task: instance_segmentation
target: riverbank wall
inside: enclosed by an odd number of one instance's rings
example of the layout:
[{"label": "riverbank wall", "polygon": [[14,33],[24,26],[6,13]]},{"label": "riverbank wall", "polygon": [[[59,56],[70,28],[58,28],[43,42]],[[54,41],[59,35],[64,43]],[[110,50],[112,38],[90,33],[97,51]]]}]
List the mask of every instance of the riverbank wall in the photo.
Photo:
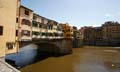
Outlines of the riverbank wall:
[{"label": "riverbank wall", "polygon": [[83,40],[81,39],[73,39],[73,48],[78,48],[83,47]]},{"label": "riverbank wall", "polygon": [[120,40],[114,41],[109,41],[102,40],[98,41],[86,41],[82,42],[84,43],[84,45],[97,46],[120,46]]},{"label": "riverbank wall", "polygon": [[5,63],[5,58],[0,58],[0,72],[22,72],[18,70],[10,65],[6,62]]}]

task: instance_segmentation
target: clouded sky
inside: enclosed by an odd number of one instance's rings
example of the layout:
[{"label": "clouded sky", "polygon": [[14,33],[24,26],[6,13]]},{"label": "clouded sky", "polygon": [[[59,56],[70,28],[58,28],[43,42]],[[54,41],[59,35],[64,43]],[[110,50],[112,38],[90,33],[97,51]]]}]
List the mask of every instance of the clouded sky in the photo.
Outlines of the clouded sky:
[{"label": "clouded sky", "polygon": [[64,23],[68,22],[69,24],[73,26],[73,25],[78,27],[79,28],[83,26],[99,26],[105,22],[106,21],[116,21],[120,22],[120,0],[22,0],[22,5],[23,5],[33,10],[37,13],[40,14],[40,15],[53,20],[56,20],[57,22]]}]

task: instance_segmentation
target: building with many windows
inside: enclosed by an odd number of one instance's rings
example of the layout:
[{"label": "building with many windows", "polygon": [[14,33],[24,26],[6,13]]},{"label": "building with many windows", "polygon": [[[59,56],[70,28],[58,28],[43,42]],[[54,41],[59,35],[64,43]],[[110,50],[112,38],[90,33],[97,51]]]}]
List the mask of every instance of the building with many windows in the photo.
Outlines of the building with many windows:
[{"label": "building with many windows", "polygon": [[116,42],[120,42],[120,24],[117,22],[107,21],[109,22],[105,22],[102,26],[103,38],[104,42],[105,41],[116,43]]},{"label": "building with many windows", "polygon": [[83,27],[80,29],[81,35],[82,33],[83,40],[85,44],[94,45],[119,45],[120,43],[120,24],[117,22],[107,21],[109,22],[105,22],[101,27]]},{"label": "building with many windows", "polygon": [[[43,31],[45,34],[45,30],[44,27],[43,29],[44,25],[42,22],[42,17],[41,17],[37,14],[34,13],[33,15],[32,28],[32,37],[33,39],[37,39],[41,37]],[[40,32],[41,32],[41,33],[40,34]]]},{"label": "building with many windows", "polygon": [[48,19],[39,15],[34,13],[33,16],[32,29],[32,38],[35,39],[46,39],[44,38],[49,39],[53,39],[62,37],[63,34],[62,31],[59,26],[58,22],[57,22],[53,20]]},{"label": "building with many windows", "polygon": [[82,38],[84,42],[84,44],[93,44],[94,42],[94,28],[92,27],[82,27],[80,30],[81,33],[83,38]]},{"label": "building with many windows", "polygon": [[102,28],[100,27],[94,27],[94,41],[102,41],[103,37],[102,39],[103,35]]},{"label": "building with many windows", "polygon": [[71,25],[70,27],[68,23],[65,24],[60,24],[60,25],[62,28],[64,38],[73,38],[73,27]]},{"label": "building with many windows", "polygon": [[16,39],[16,21],[17,19],[16,18],[19,13],[20,1],[21,0],[0,0],[0,57],[3,57],[7,54],[15,53],[18,52],[18,48],[19,50],[18,45],[18,41]]},{"label": "building with many windows", "polygon": [[[0,42],[1,40],[0,45],[0,57],[5,56],[7,54],[15,53],[19,51],[19,47],[22,47],[22,43],[32,41],[34,39],[52,39],[69,38],[73,38],[73,28],[67,24],[59,24],[59,23],[55,21],[41,16],[35,13],[32,12],[34,11],[26,7],[21,5],[20,2],[22,0],[14,0],[10,1],[4,0],[0,0]],[[10,38],[7,37],[10,36]]]},{"label": "building with many windows", "polygon": [[26,7],[21,5],[20,8],[20,14],[19,18],[20,22],[18,26],[18,30],[15,31],[18,31],[19,36],[17,37],[19,37],[19,41],[31,41],[32,39],[32,31],[31,33],[32,29],[32,23],[33,15],[33,11],[30,9]]},{"label": "building with many windows", "polygon": [[81,34],[81,32],[76,28],[78,27],[73,26],[73,38],[76,39],[82,39]]}]

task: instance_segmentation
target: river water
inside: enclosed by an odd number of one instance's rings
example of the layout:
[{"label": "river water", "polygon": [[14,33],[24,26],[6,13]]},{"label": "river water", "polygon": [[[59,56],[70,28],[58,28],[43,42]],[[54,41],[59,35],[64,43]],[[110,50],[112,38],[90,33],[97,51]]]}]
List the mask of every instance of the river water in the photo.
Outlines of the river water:
[{"label": "river water", "polygon": [[[51,55],[47,54],[42,54],[36,51],[37,47],[34,45],[30,45],[25,48],[26,49],[21,49],[19,55],[15,57],[14,55],[12,58],[10,56],[6,56],[8,57],[6,58],[17,59],[16,64],[20,66],[24,66],[20,69],[20,71],[25,72],[120,72],[120,47],[97,47],[89,46],[85,46],[82,48],[77,48],[73,49],[73,54],[66,55],[58,57],[52,57]],[[29,47],[33,47],[32,48],[30,51]],[[21,55],[22,53],[22,57]],[[37,61],[36,59],[37,57]],[[26,52],[27,51],[29,52]]]},{"label": "river water", "polygon": [[113,47],[92,47],[86,46],[82,48],[73,49],[73,54],[71,54],[59,57],[50,57],[44,60],[40,61],[36,63],[25,67],[21,69],[19,69],[23,72],[120,72],[120,47],[115,48]]}]

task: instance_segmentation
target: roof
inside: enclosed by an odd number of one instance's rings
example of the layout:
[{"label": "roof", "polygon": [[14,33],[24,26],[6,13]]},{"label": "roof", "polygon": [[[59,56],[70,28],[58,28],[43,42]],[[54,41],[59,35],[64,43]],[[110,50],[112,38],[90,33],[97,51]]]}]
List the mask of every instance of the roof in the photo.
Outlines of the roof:
[{"label": "roof", "polygon": [[34,11],[22,5],[19,7],[22,7],[28,10],[33,12]]}]

